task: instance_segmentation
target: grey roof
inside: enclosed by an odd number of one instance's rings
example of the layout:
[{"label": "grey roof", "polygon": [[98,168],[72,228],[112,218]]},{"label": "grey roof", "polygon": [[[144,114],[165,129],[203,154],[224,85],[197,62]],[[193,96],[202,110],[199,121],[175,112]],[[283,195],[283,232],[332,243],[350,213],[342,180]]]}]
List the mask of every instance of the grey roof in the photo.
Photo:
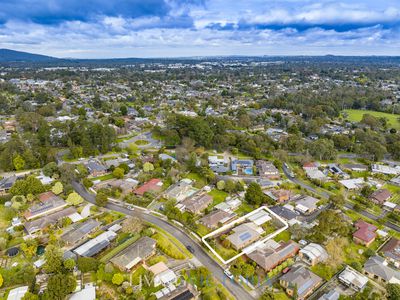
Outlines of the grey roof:
[{"label": "grey roof", "polygon": [[182,201],[183,206],[184,205],[186,210],[192,212],[192,213],[196,213],[207,208],[207,206],[213,202],[213,198],[210,195],[206,194],[197,194],[193,196]]},{"label": "grey roof", "polygon": [[280,280],[288,283],[290,288],[297,286],[298,292],[298,296],[301,297],[307,294],[312,290],[318,286],[322,281],[322,279],[308,269],[301,265],[292,267],[292,269],[281,277]]},{"label": "grey roof", "polygon": [[137,241],[133,244],[129,246],[119,254],[115,257],[110,260],[117,266],[123,268],[129,268],[131,263],[137,259],[141,260],[149,256],[154,250],[156,245],[156,241],[150,237],[144,236]]},{"label": "grey roof", "polygon": [[72,230],[62,235],[61,238],[63,240],[67,243],[72,244],[76,243],[96,228],[101,225],[101,223],[92,219],[90,219],[86,221],[86,222],[74,225]]},{"label": "grey roof", "polygon": [[288,243],[281,242],[278,247],[274,249],[274,248],[267,245],[263,248],[258,249],[254,251],[247,255],[251,259],[254,261],[265,270],[269,271],[270,270],[291,256],[295,255],[299,251],[299,246],[293,241],[286,242]]},{"label": "grey roof", "polygon": [[74,207],[69,207],[62,210],[35,220],[28,222],[27,221],[24,225],[25,228],[30,234],[42,229],[49,225],[52,225],[58,223],[56,222],[62,219],[62,218],[67,217],[71,215],[77,211]]},{"label": "grey roof", "polygon": [[377,276],[383,279],[388,282],[389,281],[394,278],[395,278],[400,281],[400,272],[391,268],[385,264],[385,259],[379,256],[373,256],[368,259],[368,260],[364,265],[364,270],[369,273]]},{"label": "grey roof", "polygon": [[330,291],[322,296],[322,297],[319,298],[319,300],[338,300],[340,296],[340,293],[335,290],[332,290]]},{"label": "grey roof", "polygon": [[297,217],[297,214],[294,212],[282,206],[275,206],[270,208],[271,210],[272,211],[279,216],[287,220],[289,220],[293,219]]},{"label": "grey roof", "polygon": [[215,227],[220,223],[224,223],[229,220],[236,216],[236,214],[227,212],[220,210],[214,210],[214,211],[206,215],[198,221],[208,227]]},{"label": "grey roof", "polygon": [[90,173],[94,172],[101,172],[106,171],[106,167],[102,165],[95,161],[89,161],[86,166],[87,166],[88,169]]},{"label": "grey roof", "polygon": [[5,189],[7,190],[11,188],[17,179],[17,177],[16,176],[12,176],[10,177],[4,178],[0,180],[0,189]]},{"label": "grey roof", "polygon": [[250,241],[254,240],[260,236],[260,233],[257,231],[251,226],[254,223],[245,223],[233,228],[233,233],[226,238],[238,249],[242,248],[245,245]]}]

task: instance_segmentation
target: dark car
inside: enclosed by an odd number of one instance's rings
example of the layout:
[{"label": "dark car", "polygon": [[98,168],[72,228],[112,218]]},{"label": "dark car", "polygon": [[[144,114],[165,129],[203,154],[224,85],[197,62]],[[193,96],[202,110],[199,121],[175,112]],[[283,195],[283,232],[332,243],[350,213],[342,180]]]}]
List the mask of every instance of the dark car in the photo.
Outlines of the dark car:
[{"label": "dark car", "polygon": [[188,251],[192,253],[192,254],[196,251],[189,245],[186,246],[186,247]]}]

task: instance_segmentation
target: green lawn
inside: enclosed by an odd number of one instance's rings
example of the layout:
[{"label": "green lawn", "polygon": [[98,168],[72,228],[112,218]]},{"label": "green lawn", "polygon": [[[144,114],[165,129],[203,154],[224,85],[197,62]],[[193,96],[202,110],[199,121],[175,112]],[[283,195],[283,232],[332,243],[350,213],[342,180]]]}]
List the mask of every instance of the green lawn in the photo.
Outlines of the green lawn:
[{"label": "green lawn", "polygon": [[212,189],[208,194],[213,197],[213,200],[212,207],[224,201],[228,195],[226,192],[215,189]]},{"label": "green lawn", "polygon": [[112,179],[114,178],[113,174],[106,174],[106,175],[95,177],[90,179],[93,181],[98,180],[103,181],[107,180]]},{"label": "green lawn", "polygon": [[274,240],[278,242],[281,241],[287,242],[288,241],[291,239],[291,235],[289,231],[290,230],[286,230],[282,232],[275,237]]},{"label": "green lawn", "polygon": [[100,259],[100,262],[105,263],[107,262],[116,255],[120,252],[122,251],[135,242],[140,238],[140,234],[137,234],[127,240],[116,247],[114,248]]},{"label": "green lawn", "polygon": [[351,109],[343,111],[346,112],[348,116],[347,119],[354,122],[360,122],[364,114],[369,114],[377,118],[384,117],[388,119],[388,124],[392,127],[400,130],[400,122],[397,120],[400,116],[400,115],[381,112],[376,111],[360,110],[356,110]]},{"label": "green lawn", "polygon": [[149,142],[145,140],[139,140],[135,141],[135,144],[138,145],[145,145],[149,144]]},{"label": "green lawn", "polygon": [[186,175],[186,178],[193,180],[195,183],[194,182],[194,187],[198,188],[202,188],[206,185],[206,181],[203,177],[196,173],[190,173]]}]

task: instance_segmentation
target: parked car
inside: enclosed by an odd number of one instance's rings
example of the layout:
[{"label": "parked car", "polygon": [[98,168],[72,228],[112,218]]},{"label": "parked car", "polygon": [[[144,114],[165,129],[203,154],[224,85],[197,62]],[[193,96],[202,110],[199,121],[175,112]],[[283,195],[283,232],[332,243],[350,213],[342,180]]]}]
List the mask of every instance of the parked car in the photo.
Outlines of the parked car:
[{"label": "parked car", "polygon": [[186,246],[186,247],[188,251],[192,253],[192,254],[196,251],[189,245]]},{"label": "parked car", "polygon": [[234,277],[232,273],[231,273],[229,269],[225,269],[224,272],[224,273],[228,278],[233,279]]}]

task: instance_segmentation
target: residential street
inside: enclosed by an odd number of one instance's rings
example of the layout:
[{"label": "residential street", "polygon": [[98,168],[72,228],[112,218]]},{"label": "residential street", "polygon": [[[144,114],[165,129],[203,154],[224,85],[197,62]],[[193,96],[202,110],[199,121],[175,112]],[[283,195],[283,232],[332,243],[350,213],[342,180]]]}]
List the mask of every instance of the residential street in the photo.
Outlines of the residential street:
[{"label": "residential street", "polygon": [[[199,244],[190,238],[186,232],[153,215],[142,212],[137,209],[133,211],[112,203],[109,203],[106,208],[126,214],[134,216],[159,227],[168,232],[178,239],[182,244],[186,246],[190,245],[195,251],[195,256],[204,266],[208,268],[216,279],[220,282],[234,295],[236,299],[253,299],[253,297],[239,285],[229,279],[223,272],[223,268],[214,261],[203,249]],[[72,185],[78,194],[79,194],[87,201],[91,203],[96,204],[94,195],[90,193],[78,182],[72,182]]]}]

